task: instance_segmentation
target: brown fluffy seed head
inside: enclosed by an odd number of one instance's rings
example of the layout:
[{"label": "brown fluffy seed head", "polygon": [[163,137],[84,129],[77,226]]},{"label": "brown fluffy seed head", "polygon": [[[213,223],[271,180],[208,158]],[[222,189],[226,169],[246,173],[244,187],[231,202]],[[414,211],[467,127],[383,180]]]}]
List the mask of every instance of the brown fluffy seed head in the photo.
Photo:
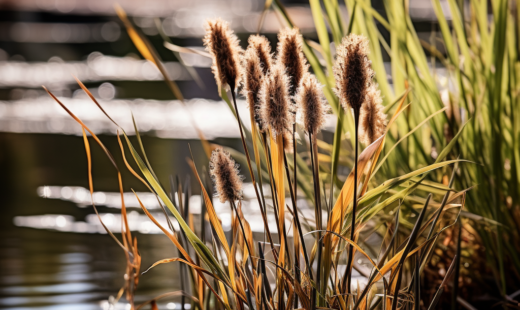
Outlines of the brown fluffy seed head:
[{"label": "brown fluffy seed head", "polygon": [[290,85],[289,90],[289,94],[291,97],[295,95],[298,86],[305,73],[308,71],[308,65],[302,50],[302,38],[298,28],[286,28],[279,33],[278,38],[279,40],[277,49],[278,51],[278,57],[277,61],[285,68],[287,76],[288,76]]},{"label": "brown fluffy seed head", "polygon": [[250,47],[255,50],[259,60],[264,75],[266,75],[270,70],[272,66],[272,62],[273,62],[272,58],[270,42],[268,41],[266,37],[258,35],[253,35],[249,37],[248,42],[249,43],[248,50]]},{"label": "brown fluffy seed head", "polygon": [[377,88],[377,84],[374,83],[369,89],[367,93],[365,104],[362,106],[360,120],[361,130],[360,135],[361,141],[369,145],[382,136],[385,131],[387,123],[387,116],[384,112],[384,108],[382,104],[382,100],[380,92]]},{"label": "brown fluffy seed head", "polygon": [[359,113],[361,107],[366,97],[367,91],[373,79],[373,73],[368,55],[369,50],[367,38],[362,35],[351,34],[341,40],[343,41],[337,50],[337,57],[333,69],[336,81],[335,91],[344,109],[348,112],[348,107],[352,108],[355,113]]},{"label": "brown fluffy seed head", "polygon": [[269,43],[265,37],[256,35],[249,38],[249,45],[244,54],[242,67],[243,69],[242,75],[243,93],[246,98],[249,108],[254,112],[254,119],[259,125],[262,131],[262,125],[259,113],[260,106],[259,93],[264,77],[267,72],[266,68],[271,66],[271,56]]},{"label": "brown fluffy seed head", "polygon": [[289,96],[289,82],[283,67],[277,64],[272,69],[269,75],[263,81],[260,93],[260,99],[261,103],[260,108],[260,114],[264,127],[268,127],[272,130],[274,135],[284,134],[284,132],[292,130],[292,125],[294,122],[294,108]]},{"label": "brown fluffy seed head", "polygon": [[325,122],[325,117],[331,108],[329,106],[323,98],[322,93],[322,86],[319,84],[314,75],[307,73],[303,78],[298,89],[295,100],[299,110],[299,117],[300,121],[303,125],[305,131],[313,135],[319,132],[319,131]]},{"label": "brown fluffy seed head", "polygon": [[236,36],[229,28],[228,23],[219,18],[212,20],[208,20],[206,26],[206,34],[203,40],[206,49],[212,57],[213,61],[212,70],[220,90],[223,85],[228,85],[233,89],[238,86],[240,70],[239,68],[240,54],[240,50],[239,42]]},{"label": "brown fluffy seed head", "polygon": [[217,192],[219,196],[219,200],[223,203],[227,201],[233,202],[242,198],[242,178],[239,174],[239,167],[231,157],[229,153],[221,148],[216,148],[212,153],[210,160],[210,174],[215,184]]}]

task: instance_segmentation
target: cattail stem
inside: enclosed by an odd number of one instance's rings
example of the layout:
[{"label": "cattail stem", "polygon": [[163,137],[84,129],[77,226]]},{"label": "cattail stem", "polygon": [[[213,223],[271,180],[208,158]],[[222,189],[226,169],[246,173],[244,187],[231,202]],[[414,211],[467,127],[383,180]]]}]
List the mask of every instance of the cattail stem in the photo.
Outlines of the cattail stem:
[{"label": "cattail stem", "polygon": [[[319,163],[317,155],[318,151],[317,146],[316,134],[309,133],[309,139],[311,154],[311,163],[313,171],[314,193],[315,203],[316,225],[318,232],[317,240],[319,240],[319,245],[322,246],[322,222],[321,199],[320,191],[319,174]],[[322,289],[320,286],[321,279],[320,278],[322,266],[321,265],[321,249],[318,249],[318,258],[317,271],[316,286],[318,290],[322,293]],[[321,306],[321,298],[318,297],[317,303]]]},{"label": "cattail stem", "polygon": [[261,210],[262,216],[264,223],[265,232],[264,233],[264,247],[265,245],[266,237],[268,238],[272,249],[274,249],[274,245],[272,239],[272,238],[268,224],[265,197],[264,191],[263,190],[262,165],[259,153],[257,148],[255,144],[257,143],[256,139],[259,139],[261,143],[261,134],[259,130],[258,126],[254,119],[252,111],[251,113],[251,124],[255,130],[252,131],[252,135],[253,143],[255,148],[254,152],[259,182],[260,195],[261,195],[263,207],[261,205]]},{"label": "cattail stem", "polygon": [[[289,188],[292,205],[293,205],[293,209],[296,210],[295,207],[295,201],[296,201],[293,189],[288,166],[287,159],[285,151],[284,151],[283,155],[284,165],[285,170],[288,184],[289,184]],[[295,253],[295,257],[297,254],[298,253]],[[296,256],[295,259],[297,260]],[[296,226],[295,229],[296,231]],[[294,232],[297,233],[299,232]]]},{"label": "cattail stem", "polygon": [[318,239],[322,238],[321,237],[322,224],[321,207],[321,202],[319,178],[319,166],[317,155],[317,146],[316,139],[315,135],[309,134],[309,138],[311,157],[311,164],[313,172],[314,192],[315,204],[316,226],[318,233]]},{"label": "cattail stem", "polygon": [[[260,193],[262,200],[262,205],[260,205],[261,210],[263,218],[264,218],[264,226],[266,227],[266,231],[269,236],[270,241],[271,239],[269,229],[267,224],[266,226],[267,220],[267,216],[266,209],[265,196],[263,190],[262,171],[262,165],[260,157],[256,148],[255,153],[255,158],[257,169],[259,184]],[[256,127],[257,125],[254,121],[253,117],[251,120],[251,125]],[[260,137],[253,135],[252,139],[254,140],[253,143],[256,143],[256,139]],[[258,128],[256,128],[255,133],[259,132],[258,131]]]},{"label": "cattail stem", "polygon": [[[355,232],[356,215],[357,205],[357,195],[358,163],[358,152],[359,138],[358,134],[359,124],[359,116],[360,114],[359,109],[354,109],[355,131],[355,155],[354,178],[353,201],[352,215],[351,230],[350,239],[354,242]],[[354,257],[354,250],[353,246],[349,243],[348,252],[348,263],[346,268],[345,273],[343,284],[343,292],[346,288],[347,293],[350,294],[351,292],[351,271]]]},{"label": "cattail stem", "polygon": [[295,203],[294,207],[296,211],[297,209],[297,204],[296,206],[297,200],[297,166],[296,162],[297,158],[297,149],[295,136],[296,130],[296,123],[294,123],[293,126],[292,136],[293,144],[293,163],[294,183],[294,189]]},{"label": "cattail stem", "polygon": [[[310,265],[310,261],[308,257],[303,233],[300,222],[297,208],[295,202],[296,198],[291,189],[291,197],[293,201],[293,209],[295,224],[298,236],[304,253],[304,257],[306,265],[306,267],[309,271],[309,276],[312,281],[313,277],[312,271]],[[289,172],[286,158],[284,153],[284,160],[286,168],[286,172],[290,188],[292,188],[291,180],[289,178]],[[300,281],[299,272],[299,266],[295,266],[295,271],[297,276],[297,280]],[[295,253],[295,257],[299,255],[299,253]],[[295,263],[296,265],[296,260]]]},{"label": "cattail stem", "polygon": [[251,163],[248,149],[246,144],[240,117],[236,101],[236,96],[234,86],[231,90],[232,98],[236,114],[238,125],[240,130],[241,138],[247,161],[248,166],[256,196],[262,212],[264,224],[264,228],[266,229],[271,247],[274,250],[274,244],[270,234],[265,210],[262,209],[266,208],[262,206],[262,202],[260,198],[260,195],[258,191]]},{"label": "cattail stem", "polygon": [[[303,246],[303,250],[305,251],[305,255],[307,255],[301,229],[297,212],[297,175],[296,154],[297,156],[296,149],[296,142],[295,138],[296,128],[296,123],[293,123],[292,137],[293,151],[293,156],[294,190],[294,206],[293,204],[294,209],[295,225],[297,225],[298,230],[297,233],[301,240],[302,245],[297,246],[295,241],[295,267],[294,269],[296,281],[301,282],[301,277],[299,269],[300,269],[299,259],[300,251],[300,246]],[[298,296],[299,295],[295,294],[294,305],[294,309],[298,308]],[[310,269],[310,265],[308,261],[308,256],[306,259],[306,266],[309,271]]]},{"label": "cattail stem", "polygon": [[241,139],[246,156],[247,160],[248,167],[251,173],[252,182],[253,182],[256,194],[259,201],[259,204],[261,204],[258,191],[257,191],[255,178],[253,173],[252,172],[252,168],[250,160],[249,152],[246,144],[242,126],[241,124],[241,120],[238,109],[236,101],[236,95],[235,93],[234,86],[230,86],[230,87],[234,87],[231,90],[232,98],[236,114],[238,124],[241,136]]}]

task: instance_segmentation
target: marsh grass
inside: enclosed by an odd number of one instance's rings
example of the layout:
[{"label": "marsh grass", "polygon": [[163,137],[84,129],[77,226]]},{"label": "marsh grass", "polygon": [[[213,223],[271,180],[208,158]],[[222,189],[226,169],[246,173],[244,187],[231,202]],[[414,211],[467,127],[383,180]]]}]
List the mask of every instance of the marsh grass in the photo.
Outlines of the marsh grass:
[{"label": "marsh grass", "polygon": [[[450,32],[435,0],[448,55],[448,60],[432,46],[418,39],[404,6],[395,2],[385,1],[388,21],[363,1],[346,1],[352,15],[348,26],[341,20],[337,2],[310,0],[324,65],[318,61],[316,43],[301,38],[296,30],[286,31],[282,38],[292,33],[293,59],[300,57],[312,67],[313,75],[323,86],[317,93],[338,119],[332,145],[321,140],[317,130],[302,129],[293,119],[301,99],[296,92],[305,88],[285,83],[294,80],[279,54],[270,69],[254,75],[263,88],[260,106],[262,117],[255,117],[255,111],[250,111],[251,132],[245,127],[236,103],[239,85],[237,74],[242,54],[233,35],[213,21],[208,30],[209,54],[165,43],[167,47],[177,52],[191,52],[214,58],[214,69],[220,94],[237,118],[243,149],[220,154],[232,155],[252,181],[265,230],[263,239],[255,239],[242,209],[238,186],[215,173],[219,198],[228,202],[232,215],[231,238],[227,237],[213,205],[212,185],[206,173],[200,173],[192,157],[188,162],[199,185],[204,204],[198,232],[189,209],[190,186],[179,179],[171,182],[169,189],[161,185],[149,162],[136,125],[137,144],[133,143],[118,124],[118,140],[126,168],[156,195],[166,217],[173,214],[181,229],[177,232],[168,219],[168,227],[162,227],[141,202],[142,209],[172,242],[180,257],[162,259],[145,271],[166,263],[181,263],[182,291],[159,296],[144,304],[134,305],[133,300],[141,269],[137,243],[124,220],[122,242],[110,233],[127,254],[127,281],[122,291],[134,310],[155,304],[158,299],[180,296],[196,309],[435,309],[450,286],[458,287],[463,230],[474,222],[484,245],[502,292],[506,292],[505,262],[511,260],[516,269],[515,244],[503,244],[502,234],[516,218],[505,219],[498,204],[479,204],[477,200],[500,202],[514,193],[507,181],[517,181],[516,173],[502,173],[502,163],[517,141],[515,72],[504,64],[517,58],[502,39],[506,28],[511,29],[504,0],[493,3],[493,12],[499,15],[492,29],[482,16],[486,1],[470,1],[477,15],[468,23],[476,27],[463,31],[467,23],[455,18],[452,22],[459,48],[467,59],[479,58],[477,62],[463,62],[462,66]],[[388,121],[378,138],[363,145],[358,153],[360,107],[348,106],[343,109],[333,89],[338,81],[331,73],[336,61],[330,49],[330,36],[337,46],[353,32],[365,35],[375,79],[383,98],[383,106],[376,111],[388,115]],[[434,75],[430,70],[423,45],[444,63],[459,83],[461,94],[451,96],[447,108],[443,102]],[[116,8],[130,37],[143,56],[156,65],[175,96],[182,101],[182,94],[167,75],[153,47],[131,24],[121,8]],[[124,187],[114,158],[92,131],[60,101],[48,92],[82,127],[89,166],[89,185],[93,192],[88,132],[114,164],[122,193]],[[431,262],[434,257],[446,262],[446,271],[431,293],[421,294],[427,269],[441,268]],[[392,56],[393,85],[389,85],[383,64],[381,46]],[[470,44],[474,38],[490,40],[489,28],[493,30],[494,53]],[[198,130],[208,161],[222,151],[209,143]],[[266,3],[266,8],[274,7],[290,27],[294,26],[282,5],[277,0]],[[492,113],[492,122],[510,134],[497,140],[498,132],[486,121]],[[376,25],[381,25],[391,32],[391,44],[386,43]],[[353,283],[354,269],[363,274],[367,284]],[[112,119],[79,80],[81,87],[108,118]],[[302,208],[314,208],[315,218],[304,218]],[[470,191],[477,178],[489,187]],[[349,175],[338,175],[340,164],[350,167]],[[451,295],[455,303],[467,303],[454,290]],[[518,150],[514,150],[511,165],[517,170]],[[269,225],[268,216],[271,212],[276,220],[275,227]],[[511,107],[491,105],[504,99]],[[449,249],[454,255],[438,254],[438,249]],[[306,197],[306,205],[296,204],[299,197]],[[451,9],[457,12],[458,4],[449,0]],[[491,167],[484,152],[492,152]],[[351,87],[344,90],[351,96],[356,90]],[[371,238],[379,241],[376,247],[368,242]],[[472,117],[461,117],[462,108]],[[134,170],[127,159],[132,159],[138,170]],[[127,218],[123,198],[122,217]],[[371,268],[365,272],[359,260]],[[360,95],[361,104],[366,101],[366,95]],[[488,147],[479,150],[473,143]],[[245,93],[248,100],[257,99]],[[430,156],[434,148],[437,156]]]},{"label": "marsh grass", "polygon": [[[511,305],[515,303],[511,298],[520,288],[520,243],[519,164],[520,158],[518,144],[520,136],[518,114],[520,110],[518,93],[519,43],[519,12],[516,2],[504,0],[491,1],[479,0],[462,1],[450,0],[444,2],[447,6],[443,7],[440,0],[430,1],[438,20],[432,26],[430,40],[420,38],[408,11],[408,1],[383,1],[384,11],[378,11],[370,6],[370,1],[350,0],[343,1],[351,15],[348,28],[341,17],[337,1],[309,0],[321,48],[315,48],[316,42],[307,41],[305,52],[314,72],[325,88],[324,93],[329,96],[334,86],[328,74],[334,55],[329,48],[331,39],[337,47],[346,29],[370,38],[370,57],[381,92],[386,113],[392,109],[392,103],[405,92],[410,91],[405,101],[411,105],[397,121],[397,126],[388,132],[383,158],[375,169],[376,179],[381,181],[431,164],[455,135],[459,137],[448,158],[463,158],[479,164],[462,166],[453,183],[459,189],[477,187],[468,193],[466,208],[462,213],[464,232],[476,241],[473,247],[467,242],[467,254],[458,258],[477,268],[462,268],[461,272],[473,282],[473,289],[490,294],[499,303]],[[339,132],[354,132],[352,120],[343,121],[344,116],[333,107],[339,126],[332,146],[334,171],[340,151],[352,141],[341,141]],[[270,5],[291,25],[291,18],[278,0],[273,0]],[[441,170],[429,175],[427,179],[447,183],[447,171]],[[390,70],[385,70],[384,59],[390,59]],[[319,53],[326,63],[322,65],[317,61]],[[491,274],[495,283],[488,279]]]}]

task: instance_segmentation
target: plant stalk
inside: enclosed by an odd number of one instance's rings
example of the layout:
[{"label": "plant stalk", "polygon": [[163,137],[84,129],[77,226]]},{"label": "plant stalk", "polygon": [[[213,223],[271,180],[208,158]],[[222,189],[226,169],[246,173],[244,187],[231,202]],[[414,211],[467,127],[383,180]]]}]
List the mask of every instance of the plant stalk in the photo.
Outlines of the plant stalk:
[{"label": "plant stalk", "polygon": [[[350,239],[354,242],[355,232],[356,215],[357,207],[357,199],[358,163],[359,131],[359,119],[360,113],[359,109],[354,109],[355,129],[355,156],[354,177],[353,200],[352,216],[351,229]],[[348,262],[343,281],[343,291],[349,294],[351,293],[351,271],[353,262],[354,250],[353,246],[349,243],[348,252]]]}]

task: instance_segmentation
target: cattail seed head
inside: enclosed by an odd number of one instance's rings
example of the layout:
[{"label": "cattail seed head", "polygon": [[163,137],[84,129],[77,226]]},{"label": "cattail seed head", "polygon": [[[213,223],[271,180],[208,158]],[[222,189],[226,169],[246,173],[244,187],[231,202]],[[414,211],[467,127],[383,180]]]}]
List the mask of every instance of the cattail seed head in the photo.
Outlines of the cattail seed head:
[{"label": "cattail seed head", "polygon": [[239,168],[228,152],[221,148],[216,148],[212,153],[210,160],[210,174],[215,184],[217,192],[219,196],[219,200],[223,203],[227,201],[233,202],[242,198],[242,178],[239,174]]},{"label": "cattail seed head", "polygon": [[240,74],[239,64],[240,58],[240,53],[241,49],[239,45],[239,41],[235,34],[229,28],[228,23],[219,18],[212,20],[208,20],[206,26],[206,34],[203,40],[206,49],[212,57],[213,61],[212,70],[220,90],[223,85],[228,85],[233,89],[238,86]]},{"label": "cattail seed head", "polygon": [[324,125],[326,114],[329,112],[330,108],[323,99],[321,86],[313,75],[307,72],[302,79],[295,98],[296,103],[300,112],[299,115],[300,121],[303,125],[305,131],[313,135],[319,132],[320,128]]},{"label": "cattail seed head", "polygon": [[283,135],[285,131],[290,130],[294,121],[294,105],[290,102],[289,91],[290,84],[286,75],[284,69],[281,65],[277,64],[272,69],[269,75],[263,81],[259,97],[261,102],[260,109],[260,114],[264,127],[268,127],[272,130],[274,135],[282,134]]},{"label": "cattail seed head", "polygon": [[361,130],[360,135],[361,141],[367,144],[371,144],[383,134],[386,128],[387,120],[387,115],[383,112],[384,108],[382,105],[382,100],[380,92],[377,88],[377,84],[374,83],[368,90],[365,103],[361,109],[360,124]]},{"label": "cattail seed head", "polygon": [[271,53],[271,46],[269,42],[266,37],[258,35],[253,35],[249,37],[248,42],[250,47],[256,50],[263,73],[265,75],[268,73],[272,66],[273,61],[273,57]]},{"label": "cattail seed head", "polygon": [[260,130],[262,130],[262,123],[259,113],[260,105],[259,94],[262,82],[271,65],[270,45],[266,38],[262,36],[254,35],[249,38],[249,45],[244,54],[242,67],[243,69],[242,75],[243,91],[249,107],[253,112],[255,122],[260,125]]},{"label": "cattail seed head", "polygon": [[302,38],[298,28],[286,28],[279,33],[278,38],[279,40],[277,49],[278,51],[278,57],[277,61],[283,66],[289,79],[290,86],[289,87],[289,96],[294,96],[298,86],[305,73],[308,71],[308,65],[302,51]]},{"label": "cattail seed head", "polygon": [[348,107],[352,108],[355,113],[359,113],[369,87],[372,82],[373,76],[373,72],[371,68],[371,63],[368,57],[369,48],[368,47],[368,40],[362,35],[351,34],[341,40],[343,41],[337,50],[337,57],[333,69],[336,81],[335,91],[344,109],[348,112]]}]

